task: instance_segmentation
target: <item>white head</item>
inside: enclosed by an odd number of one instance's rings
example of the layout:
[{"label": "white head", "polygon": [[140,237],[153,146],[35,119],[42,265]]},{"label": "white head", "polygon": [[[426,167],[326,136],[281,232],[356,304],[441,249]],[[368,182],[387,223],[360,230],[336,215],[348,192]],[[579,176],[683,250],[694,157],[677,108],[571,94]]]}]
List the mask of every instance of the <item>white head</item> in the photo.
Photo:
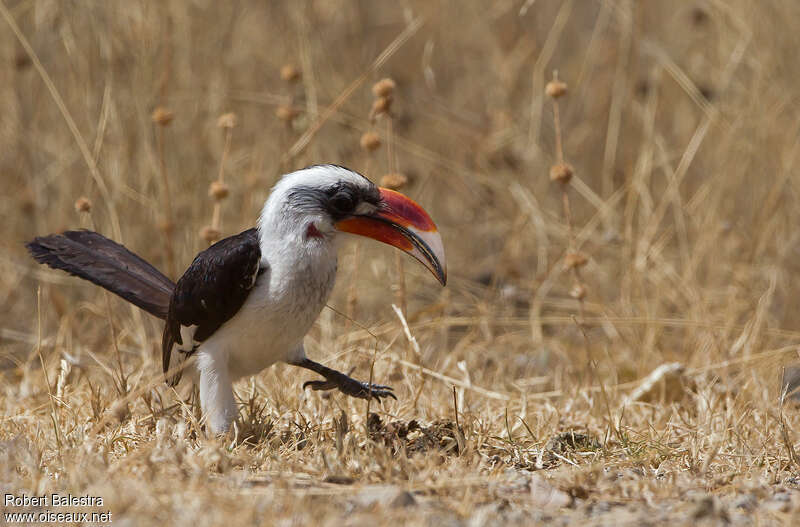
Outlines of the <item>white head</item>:
[{"label": "white head", "polygon": [[258,223],[262,244],[298,244],[306,248],[322,245],[326,247],[335,242],[340,231],[368,237],[387,243],[407,252],[425,264],[444,285],[446,274],[443,246],[435,225],[425,211],[412,200],[396,192],[378,187],[358,173],[336,165],[316,165],[284,175],[274,187],[264,206]]},{"label": "white head", "polygon": [[259,222],[259,229],[272,231],[279,230],[283,234],[333,238],[336,232],[335,223],[353,214],[369,214],[377,210],[381,200],[378,188],[370,181],[356,172],[334,165],[316,165],[284,175],[274,187],[263,209]]}]

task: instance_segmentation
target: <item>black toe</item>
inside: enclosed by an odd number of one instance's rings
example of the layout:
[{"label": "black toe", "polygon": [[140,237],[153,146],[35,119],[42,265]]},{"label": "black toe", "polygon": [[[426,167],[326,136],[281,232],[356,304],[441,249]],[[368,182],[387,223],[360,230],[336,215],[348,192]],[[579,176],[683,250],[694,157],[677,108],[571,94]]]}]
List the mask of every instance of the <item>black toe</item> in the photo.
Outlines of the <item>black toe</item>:
[{"label": "black toe", "polygon": [[330,390],[338,387],[336,384],[330,381],[320,381],[308,381],[303,384],[303,389],[304,391],[307,387],[311,387],[313,391]]}]

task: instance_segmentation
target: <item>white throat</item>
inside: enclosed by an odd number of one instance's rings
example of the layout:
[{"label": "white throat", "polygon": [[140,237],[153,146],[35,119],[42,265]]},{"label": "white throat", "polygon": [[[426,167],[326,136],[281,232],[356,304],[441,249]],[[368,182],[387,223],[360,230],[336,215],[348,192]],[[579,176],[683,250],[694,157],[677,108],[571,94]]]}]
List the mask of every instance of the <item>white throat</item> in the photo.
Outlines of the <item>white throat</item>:
[{"label": "white throat", "polygon": [[319,192],[345,181],[358,185],[371,184],[360,175],[347,169],[332,165],[319,165],[296,171],[284,176],[277,182],[263,208],[258,223],[259,238],[263,264],[269,265],[270,296],[300,302],[306,298],[321,299],[320,310],[330,293],[335,279],[337,263],[338,232],[335,228],[330,214],[319,201]]},{"label": "white throat", "polygon": [[332,227],[326,226],[323,219],[287,207],[284,197],[277,187],[265,204],[258,223],[262,267],[267,267],[270,295],[273,299],[301,303],[313,299],[320,303],[319,310],[323,306],[333,288],[337,266],[337,237]]}]

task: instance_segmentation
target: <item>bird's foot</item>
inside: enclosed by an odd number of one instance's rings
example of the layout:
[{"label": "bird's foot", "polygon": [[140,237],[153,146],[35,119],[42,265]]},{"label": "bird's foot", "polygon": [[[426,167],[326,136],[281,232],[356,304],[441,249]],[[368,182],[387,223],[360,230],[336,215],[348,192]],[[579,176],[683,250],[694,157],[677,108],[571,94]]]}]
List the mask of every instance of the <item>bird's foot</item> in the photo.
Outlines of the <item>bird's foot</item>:
[{"label": "bird's foot", "polygon": [[361,382],[337,371],[333,371],[333,373],[329,373],[324,381],[308,381],[303,384],[303,389],[310,387],[316,391],[337,389],[341,392],[352,397],[367,399],[371,397],[377,400],[387,397],[397,399],[393,392],[391,387],[383,385],[370,384],[366,382]]},{"label": "bird's foot", "polygon": [[304,357],[291,364],[314,371],[324,377],[325,381],[308,381],[303,384],[303,389],[310,387],[316,391],[337,389],[343,393],[352,397],[367,399],[372,398],[379,400],[388,397],[397,400],[392,388],[388,386],[372,384],[358,381],[343,373],[323,365]]}]

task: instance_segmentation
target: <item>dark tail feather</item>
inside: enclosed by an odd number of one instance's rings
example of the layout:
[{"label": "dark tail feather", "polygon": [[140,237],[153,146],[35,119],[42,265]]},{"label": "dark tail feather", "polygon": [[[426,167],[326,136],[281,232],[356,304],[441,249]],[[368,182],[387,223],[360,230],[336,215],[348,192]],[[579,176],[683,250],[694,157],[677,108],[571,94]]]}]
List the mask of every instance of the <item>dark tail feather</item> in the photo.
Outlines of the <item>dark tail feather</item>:
[{"label": "dark tail feather", "polygon": [[98,285],[130,302],[151,314],[162,319],[166,318],[170,300],[175,285],[172,281],[151,265],[121,245],[93,231],[81,230],[45,236],[36,238],[26,245],[34,259],[53,268],[62,270]]}]

